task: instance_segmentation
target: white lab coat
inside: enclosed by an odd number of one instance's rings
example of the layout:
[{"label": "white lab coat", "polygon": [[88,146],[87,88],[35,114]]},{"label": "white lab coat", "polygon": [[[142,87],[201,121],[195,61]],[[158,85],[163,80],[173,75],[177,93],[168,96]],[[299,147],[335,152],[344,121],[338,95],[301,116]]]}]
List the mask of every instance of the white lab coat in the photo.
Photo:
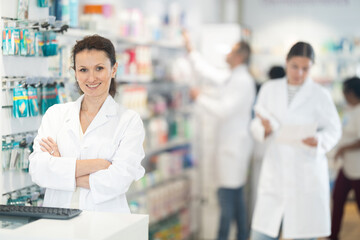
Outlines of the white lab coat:
[{"label": "white lab coat", "polygon": [[253,143],[249,128],[251,118],[252,108],[255,97],[255,82],[249,73],[246,65],[240,65],[233,70],[230,76],[225,72],[221,71],[217,72],[213,67],[207,67],[206,63],[201,60],[199,56],[195,55],[191,56],[195,72],[200,76],[218,84],[219,93],[218,97],[211,96],[204,94],[200,94],[196,101],[204,109],[215,116],[219,122],[215,168],[217,175],[219,187],[230,188],[238,188],[245,184],[247,177],[249,161],[251,156]]},{"label": "white lab coat", "polygon": [[[295,146],[277,143],[276,139],[277,130],[265,141],[269,141],[265,154],[260,176],[257,200],[253,217],[252,228],[273,237],[278,235],[281,222],[284,239],[322,237],[330,235],[330,200],[328,168],[325,153],[335,146],[341,135],[341,126],[337,112],[330,95],[325,89],[308,78],[288,106],[287,101],[287,81],[285,78],[280,80],[268,82],[261,88],[256,106],[266,110],[280,125],[293,124],[308,124],[317,123],[317,136],[319,143],[316,149],[306,146]],[[252,122],[252,130],[260,132],[263,127],[255,118]]]},{"label": "white lab coat", "polygon": [[[81,141],[79,133],[80,126],[79,113],[83,95],[75,102],[55,105],[47,110],[44,116],[36,138],[34,142],[34,151],[30,156],[30,165],[29,170],[33,181],[46,189],[44,201],[44,206],[66,208],[70,207],[72,196],[76,186],[75,179],[75,168],[77,159],[89,159],[102,158],[112,162],[109,168],[90,174],[89,181],[91,189],[80,188],[79,209],[94,211],[117,212],[130,213],[125,194],[133,181],[141,178],[145,171],[141,164],[144,154],[143,146],[144,134],[143,124],[138,114],[132,110],[128,110],[118,105],[111,96],[108,96],[98,113],[86,131]],[[47,137],[52,137],[58,145],[61,157],[54,157],[40,149],[39,141]]]}]

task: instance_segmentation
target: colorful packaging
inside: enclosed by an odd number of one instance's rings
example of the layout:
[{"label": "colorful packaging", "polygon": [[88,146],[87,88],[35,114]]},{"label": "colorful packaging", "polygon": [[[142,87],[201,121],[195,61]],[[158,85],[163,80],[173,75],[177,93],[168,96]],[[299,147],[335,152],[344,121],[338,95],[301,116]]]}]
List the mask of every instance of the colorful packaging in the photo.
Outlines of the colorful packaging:
[{"label": "colorful packaging", "polygon": [[28,101],[27,91],[25,88],[21,87],[15,87],[13,90],[13,116],[16,118],[27,117],[29,116]]},{"label": "colorful packaging", "polygon": [[20,161],[20,152],[19,150],[20,146],[20,142],[16,141],[13,142],[13,147],[11,151],[10,161],[9,165],[9,169],[14,170],[12,169],[17,169],[19,165]]},{"label": "colorful packaging", "polygon": [[35,32],[28,32],[27,37],[26,35],[27,47],[27,51],[26,55],[29,56],[35,56]]},{"label": "colorful packaging", "polygon": [[55,104],[59,103],[57,95],[58,95],[57,90],[57,88],[53,85],[48,85],[42,88],[42,96],[41,111],[44,115],[48,108]]},{"label": "colorful packaging", "polygon": [[36,32],[35,34],[35,38],[34,42],[35,46],[34,45],[35,56],[43,56],[43,47],[44,43],[43,36],[41,32]]},{"label": "colorful packaging", "polygon": [[14,55],[15,51],[15,47],[14,34],[14,28],[9,28],[7,31],[7,41],[8,55]]},{"label": "colorful packaging", "polygon": [[64,103],[68,102],[68,98],[67,95],[65,91],[64,84],[62,83],[58,84],[57,85],[57,94],[58,94],[57,96],[58,100],[57,98],[58,103]]},{"label": "colorful packaging", "polygon": [[39,113],[40,113],[44,112],[42,110],[42,102],[41,102],[43,98],[42,97],[42,92],[43,92],[42,88],[42,84],[40,84],[36,86],[37,93],[37,97],[38,103]]},{"label": "colorful packaging", "polygon": [[27,92],[28,95],[29,109],[30,116],[38,116],[39,114],[38,100],[37,93],[37,89],[34,87],[28,87]]},{"label": "colorful packaging", "polygon": [[18,5],[17,18],[20,19],[28,19],[28,14],[29,0],[18,0]]},{"label": "colorful packaging", "polygon": [[7,35],[8,37],[7,33],[8,29],[4,29],[2,32],[2,54],[4,55],[8,55],[8,44]]},{"label": "colorful packaging", "polygon": [[18,29],[14,29],[12,33],[14,45],[14,55],[20,55],[20,30]]},{"label": "colorful packaging", "polygon": [[27,44],[27,37],[29,33],[30,32],[26,29],[21,29],[20,31],[19,29],[20,35],[20,55],[22,56],[26,56],[27,54],[28,47]]},{"label": "colorful packaging", "polygon": [[6,137],[2,142],[2,168],[5,170],[9,169],[10,162],[11,150],[13,148],[11,139],[9,138],[11,137]]},{"label": "colorful packaging", "polygon": [[37,6],[40,7],[44,8],[49,6],[49,1],[47,0],[38,0],[37,2]]},{"label": "colorful packaging", "polygon": [[44,45],[42,47],[44,57],[45,56],[54,56],[58,54],[58,42],[56,38],[56,33],[54,32],[47,32],[43,34]]}]

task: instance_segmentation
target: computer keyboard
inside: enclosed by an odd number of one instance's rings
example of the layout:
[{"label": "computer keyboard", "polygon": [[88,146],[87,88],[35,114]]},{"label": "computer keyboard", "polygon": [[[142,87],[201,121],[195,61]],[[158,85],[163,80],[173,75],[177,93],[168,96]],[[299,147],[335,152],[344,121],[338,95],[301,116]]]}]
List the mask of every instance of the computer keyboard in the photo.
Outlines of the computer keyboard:
[{"label": "computer keyboard", "polygon": [[70,219],[78,215],[83,211],[79,209],[62,208],[40,207],[32,206],[28,206],[6,205],[0,205],[0,216],[11,216],[28,217],[40,219],[40,218],[55,219]]}]

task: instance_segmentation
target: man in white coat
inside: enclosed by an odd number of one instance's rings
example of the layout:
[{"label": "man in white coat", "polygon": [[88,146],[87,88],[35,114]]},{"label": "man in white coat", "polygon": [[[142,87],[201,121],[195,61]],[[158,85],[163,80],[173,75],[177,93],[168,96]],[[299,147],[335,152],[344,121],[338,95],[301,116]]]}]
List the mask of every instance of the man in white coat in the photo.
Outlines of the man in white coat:
[{"label": "man in white coat", "polygon": [[192,50],[186,37],[185,41],[189,54],[189,58],[195,72],[205,80],[218,84],[219,96],[215,98],[211,96],[203,94],[197,89],[192,89],[192,96],[196,103],[211,114],[215,116],[219,121],[215,170],[216,168],[219,186],[218,191],[218,198],[221,210],[220,225],[218,231],[218,240],[227,240],[232,220],[236,220],[237,232],[237,240],[243,240],[247,239],[247,231],[246,208],[244,202],[243,190],[247,177],[248,167],[250,156],[252,152],[252,140],[249,130],[249,125],[251,118],[251,111],[255,96],[255,83],[248,71],[247,65],[250,57],[250,47],[245,41],[241,41],[234,45],[230,53],[227,55],[226,60],[231,70],[231,74],[227,75],[219,71],[206,62],[199,53]]}]

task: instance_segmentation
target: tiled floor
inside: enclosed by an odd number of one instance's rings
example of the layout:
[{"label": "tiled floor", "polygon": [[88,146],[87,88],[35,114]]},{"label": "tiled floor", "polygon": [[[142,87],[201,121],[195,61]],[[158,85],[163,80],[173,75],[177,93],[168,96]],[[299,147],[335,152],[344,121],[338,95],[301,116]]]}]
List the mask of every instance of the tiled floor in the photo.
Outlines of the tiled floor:
[{"label": "tiled floor", "polygon": [[[355,202],[351,201],[346,204],[345,209],[342,227],[339,238],[341,240],[360,240],[360,215]],[[324,239],[320,239],[318,240],[322,240]]]},{"label": "tiled floor", "polygon": [[340,240],[360,240],[360,215],[355,202],[348,202],[345,208],[345,213],[343,221],[342,228],[340,234]]}]

